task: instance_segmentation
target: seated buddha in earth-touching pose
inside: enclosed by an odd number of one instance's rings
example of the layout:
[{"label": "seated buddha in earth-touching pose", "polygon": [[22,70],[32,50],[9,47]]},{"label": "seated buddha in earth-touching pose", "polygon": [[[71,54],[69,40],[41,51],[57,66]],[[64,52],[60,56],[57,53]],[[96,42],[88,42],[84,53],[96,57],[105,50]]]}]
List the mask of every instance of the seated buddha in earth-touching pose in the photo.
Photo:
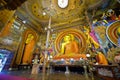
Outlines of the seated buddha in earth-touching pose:
[{"label": "seated buddha in earth-touching pose", "polygon": [[[60,53],[57,53],[59,54],[54,57],[55,59],[57,58],[61,59],[59,58],[66,58],[64,59],[68,58],[66,59],[71,58],[75,58],[86,57],[84,56],[86,55],[84,54],[79,54],[79,46],[78,42],[74,39],[74,35],[70,34],[66,34],[68,35],[65,35],[64,39],[63,37],[64,41],[61,46],[61,50]],[[82,55],[83,55],[84,55],[83,57]]]}]

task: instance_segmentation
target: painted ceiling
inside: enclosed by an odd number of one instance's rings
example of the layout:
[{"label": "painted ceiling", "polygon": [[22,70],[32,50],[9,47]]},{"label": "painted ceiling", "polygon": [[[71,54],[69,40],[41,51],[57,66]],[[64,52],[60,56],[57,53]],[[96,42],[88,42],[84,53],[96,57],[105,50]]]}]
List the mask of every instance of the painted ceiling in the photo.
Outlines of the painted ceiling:
[{"label": "painted ceiling", "polygon": [[27,24],[32,25],[30,26],[36,30],[36,31],[41,32],[48,26],[48,22],[50,17],[51,17],[51,28],[55,29],[55,30],[67,27],[80,26],[88,25],[88,23],[87,18],[91,19],[88,21],[92,21],[94,17],[95,18],[98,18],[102,16],[103,12],[107,11],[109,9],[118,7],[120,4],[119,5],[119,0],[69,0],[67,1],[69,2],[65,3],[66,0],[28,0],[22,4],[22,6],[17,8],[16,14],[20,19],[25,20],[26,20]]}]

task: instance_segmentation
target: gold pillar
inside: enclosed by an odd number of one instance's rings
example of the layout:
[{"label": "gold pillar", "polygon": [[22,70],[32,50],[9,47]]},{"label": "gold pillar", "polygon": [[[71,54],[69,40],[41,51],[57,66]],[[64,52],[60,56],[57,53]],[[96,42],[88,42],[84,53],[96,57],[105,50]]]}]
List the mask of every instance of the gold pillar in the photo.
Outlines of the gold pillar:
[{"label": "gold pillar", "polygon": [[4,36],[8,33],[11,26],[15,19],[13,16],[15,12],[16,11],[11,11],[4,9],[5,10],[1,10],[0,13],[0,37],[3,36]]}]

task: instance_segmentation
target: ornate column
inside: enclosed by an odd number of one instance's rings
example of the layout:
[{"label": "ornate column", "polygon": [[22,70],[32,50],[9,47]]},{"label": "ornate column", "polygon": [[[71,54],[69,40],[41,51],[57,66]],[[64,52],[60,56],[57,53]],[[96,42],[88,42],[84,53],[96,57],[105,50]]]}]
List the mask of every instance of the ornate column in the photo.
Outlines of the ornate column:
[{"label": "ornate column", "polygon": [[47,30],[47,34],[46,43],[44,56],[43,69],[43,71],[42,80],[45,80],[45,75],[46,69],[46,65],[48,54],[48,49],[47,51],[49,44],[49,40],[51,28],[51,17],[50,15],[48,27],[44,30]]}]

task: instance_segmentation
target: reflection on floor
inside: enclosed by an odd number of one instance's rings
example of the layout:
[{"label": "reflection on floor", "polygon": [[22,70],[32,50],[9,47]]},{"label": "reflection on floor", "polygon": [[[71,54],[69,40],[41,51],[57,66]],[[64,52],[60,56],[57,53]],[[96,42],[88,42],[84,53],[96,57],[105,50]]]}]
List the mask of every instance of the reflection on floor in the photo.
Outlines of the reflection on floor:
[{"label": "reflection on floor", "polygon": [[0,80],[33,80],[35,79],[31,79],[23,77],[10,75],[4,74],[0,74]]},{"label": "reflection on floor", "polygon": [[[87,80],[85,77],[86,76],[80,73],[79,73],[75,72],[77,73],[73,72],[69,72],[71,73],[66,75],[63,71],[55,71],[52,73],[47,74],[49,73],[47,73],[45,77],[45,80]],[[39,74],[35,75],[31,74],[31,70],[17,70],[19,71],[15,70],[17,71],[4,71],[0,73],[3,74],[12,75],[16,76],[28,78],[34,80],[42,80],[42,73],[40,70]],[[101,80],[96,77],[94,79],[95,80]],[[88,80],[91,80],[92,80],[90,76]]]}]

